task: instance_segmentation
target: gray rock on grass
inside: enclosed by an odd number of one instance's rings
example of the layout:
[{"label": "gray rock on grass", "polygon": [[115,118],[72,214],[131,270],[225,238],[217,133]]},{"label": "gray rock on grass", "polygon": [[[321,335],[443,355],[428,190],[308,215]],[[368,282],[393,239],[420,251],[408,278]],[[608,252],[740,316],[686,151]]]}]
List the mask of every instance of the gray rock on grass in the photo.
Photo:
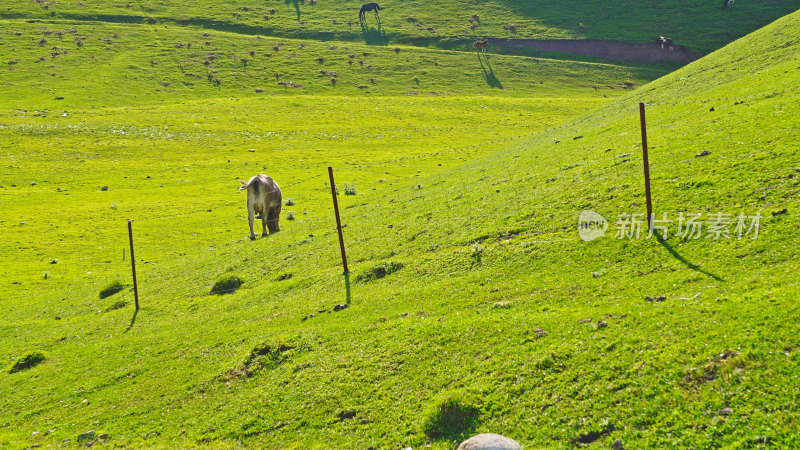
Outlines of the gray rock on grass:
[{"label": "gray rock on grass", "polygon": [[522,448],[519,443],[507,437],[497,434],[487,433],[477,435],[470,438],[460,444],[457,450],[521,450]]}]

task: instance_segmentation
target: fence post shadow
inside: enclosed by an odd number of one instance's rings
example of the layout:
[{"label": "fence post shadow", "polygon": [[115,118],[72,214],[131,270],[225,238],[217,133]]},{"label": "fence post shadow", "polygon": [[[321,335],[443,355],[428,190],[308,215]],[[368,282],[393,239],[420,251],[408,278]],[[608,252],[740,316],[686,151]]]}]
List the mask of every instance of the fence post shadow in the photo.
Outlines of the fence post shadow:
[{"label": "fence post shadow", "polygon": [[139,311],[139,307],[134,310],[134,313],[131,319],[131,321],[128,327],[124,332],[125,333],[126,333],[131,330],[135,323]]},{"label": "fence post shadow", "polygon": [[350,306],[351,300],[351,292],[350,277],[350,273],[348,272],[344,274],[346,293],[346,304]]},{"label": "fence post shadow", "polygon": [[658,230],[653,230],[653,234],[661,245],[676,259],[682,263],[690,269],[701,273],[717,281],[725,282],[726,280],[715,274],[701,268],[697,265],[687,260],[672,247]]}]

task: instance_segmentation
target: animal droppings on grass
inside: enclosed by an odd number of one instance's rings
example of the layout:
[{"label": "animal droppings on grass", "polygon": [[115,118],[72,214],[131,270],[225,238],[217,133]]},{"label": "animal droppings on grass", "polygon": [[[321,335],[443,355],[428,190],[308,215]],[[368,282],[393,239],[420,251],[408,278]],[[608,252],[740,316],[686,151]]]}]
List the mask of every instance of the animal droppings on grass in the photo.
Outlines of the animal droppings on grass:
[{"label": "animal droppings on grass", "polygon": [[513,307],[513,303],[509,301],[502,301],[500,302],[496,302],[493,306],[493,308],[498,309],[509,309]]},{"label": "animal droppings on grass", "polygon": [[777,211],[772,212],[773,217],[776,216],[785,214],[788,212],[787,208],[784,208],[784,209]]},{"label": "animal droppings on grass", "polygon": [[118,280],[114,280],[107,285],[100,291],[99,296],[101,299],[106,298],[119,292],[124,289],[124,284]]},{"label": "animal droppings on grass", "polygon": [[666,297],[664,296],[657,296],[653,297],[649,296],[645,296],[645,301],[652,302],[662,302],[666,300]]},{"label": "animal droppings on grass", "polygon": [[39,351],[33,351],[24,355],[15,361],[10,367],[8,372],[11,374],[24,370],[31,368],[47,360],[45,354]]},{"label": "animal droppings on grass", "polygon": [[404,267],[403,263],[395,262],[382,262],[366,270],[357,276],[356,281],[359,282],[366,282],[382,278],[398,271]]},{"label": "animal droppings on grass", "polygon": [[286,273],[282,274],[276,278],[276,281],[284,281],[292,278],[293,274],[289,273]]},{"label": "animal droppings on grass", "polygon": [[439,398],[426,410],[423,426],[423,432],[431,439],[441,439],[449,441],[461,440],[472,432],[477,426],[480,420],[480,409],[466,399],[462,394],[450,393]]},{"label": "animal droppings on grass", "polygon": [[356,417],[357,413],[357,411],[351,410],[342,410],[344,411],[340,411],[337,415],[340,421],[343,421],[352,419]]},{"label": "animal droppings on grass", "polygon": [[216,282],[212,287],[209,294],[214,294],[219,295],[233,293],[244,283],[242,279],[237,276],[233,275],[225,275]]},{"label": "animal droppings on grass", "polygon": [[696,154],[695,157],[701,157],[706,156],[710,154],[711,154],[711,152],[707,150],[705,150],[700,153]]}]

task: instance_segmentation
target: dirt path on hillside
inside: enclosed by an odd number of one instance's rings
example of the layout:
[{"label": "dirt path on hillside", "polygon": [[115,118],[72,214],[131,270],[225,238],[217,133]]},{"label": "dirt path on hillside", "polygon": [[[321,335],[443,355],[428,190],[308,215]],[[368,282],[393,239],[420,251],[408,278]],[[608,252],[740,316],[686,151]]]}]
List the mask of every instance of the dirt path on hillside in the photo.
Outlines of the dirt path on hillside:
[{"label": "dirt path on hillside", "polygon": [[594,57],[610,61],[653,63],[669,61],[683,64],[687,64],[705,55],[705,54],[693,52],[680,45],[674,45],[671,51],[667,48],[662,49],[660,45],[655,43],[637,44],[618,41],[602,40],[569,40],[503,39],[489,38],[490,43],[496,45],[506,45],[530,47],[542,51],[549,51]]}]

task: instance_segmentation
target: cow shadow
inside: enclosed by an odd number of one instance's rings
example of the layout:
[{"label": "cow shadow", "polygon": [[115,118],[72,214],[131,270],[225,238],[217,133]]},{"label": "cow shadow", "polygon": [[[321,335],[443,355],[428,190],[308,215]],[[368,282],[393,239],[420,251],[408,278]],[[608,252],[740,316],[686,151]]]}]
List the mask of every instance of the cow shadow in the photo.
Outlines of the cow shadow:
[{"label": "cow shadow", "polygon": [[293,5],[296,13],[297,19],[299,21],[301,17],[300,2],[299,0],[285,0],[286,5]]},{"label": "cow shadow", "polygon": [[379,19],[376,27],[369,27],[364,20],[360,22],[362,35],[366,45],[379,45],[384,46],[388,45],[388,37]]},{"label": "cow shadow", "polygon": [[672,247],[658,230],[653,230],[653,234],[661,245],[676,259],[692,270],[699,272],[717,281],[725,282],[726,280],[711,272],[700,268],[699,265],[693,263],[687,260]]},{"label": "cow shadow", "polygon": [[490,87],[494,88],[503,89],[503,86],[500,80],[496,77],[488,54],[479,52],[476,52],[483,72],[483,76],[485,81]]}]

